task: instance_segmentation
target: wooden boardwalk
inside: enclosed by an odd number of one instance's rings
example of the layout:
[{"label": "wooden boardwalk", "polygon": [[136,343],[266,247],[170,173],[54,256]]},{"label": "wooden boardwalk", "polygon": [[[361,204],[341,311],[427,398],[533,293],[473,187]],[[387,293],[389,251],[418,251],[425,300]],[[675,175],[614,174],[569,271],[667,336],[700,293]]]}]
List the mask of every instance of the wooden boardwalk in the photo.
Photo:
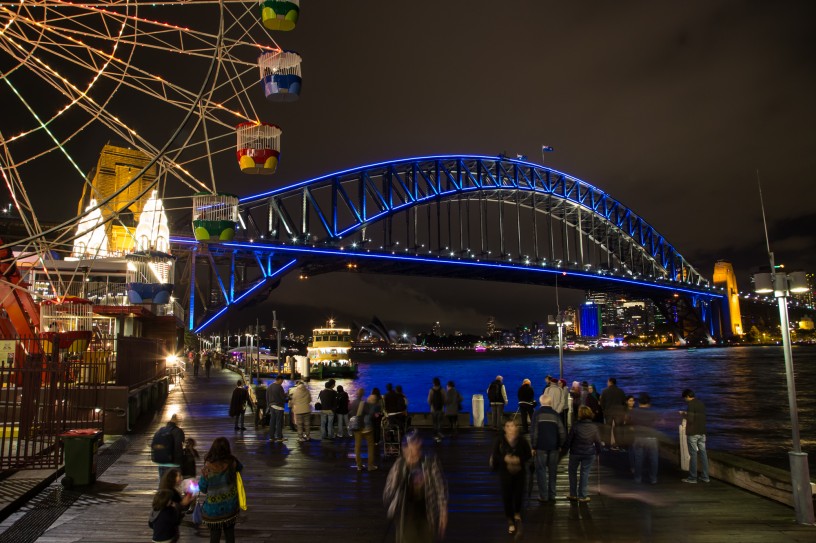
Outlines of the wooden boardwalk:
[{"label": "wooden boardwalk", "polygon": [[[151,541],[151,532],[147,525],[151,498],[157,482],[157,472],[148,455],[151,434],[173,411],[181,414],[186,434],[197,439],[202,456],[215,437],[229,437],[235,454],[244,464],[249,510],[242,515],[235,533],[238,542],[308,542],[325,541],[376,543],[394,540],[381,498],[390,461],[379,459],[380,471],[357,473],[353,456],[353,439],[322,443],[316,430],[310,443],[298,444],[287,429],[288,443],[270,445],[266,431],[234,432],[232,420],[227,417],[227,406],[236,375],[232,372],[215,370],[210,380],[189,378],[171,394],[163,412],[139,434],[130,437],[127,449],[102,475],[96,486],[81,493],[37,541],[46,543]],[[662,466],[658,485],[635,485],[628,474],[625,453],[605,453],[591,480],[592,503],[576,505],[566,501],[567,479],[563,463],[559,477],[560,501],[548,506],[531,499],[526,508],[523,533],[516,538],[531,541],[665,542],[816,542],[816,528],[794,525],[792,509],[719,482],[693,485],[681,484],[682,473],[669,466]],[[425,448],[441,457],[450,490],[450,520],[446,541],[479,542],[508,541],[495,475],[487,470],[487,460],[495,434],[487,429],[467,429],[437,445],[427,438]],[[183,524],[181,541],[208,541],[208,532]],[[47,500],[33,501],[30,509],[49,506]]]}]

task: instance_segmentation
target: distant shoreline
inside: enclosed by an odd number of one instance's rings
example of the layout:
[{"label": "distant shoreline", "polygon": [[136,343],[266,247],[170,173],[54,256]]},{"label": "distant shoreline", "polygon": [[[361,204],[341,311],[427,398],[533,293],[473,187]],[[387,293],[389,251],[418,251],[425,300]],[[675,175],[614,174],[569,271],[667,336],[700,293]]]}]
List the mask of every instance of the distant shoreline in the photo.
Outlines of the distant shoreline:
[{"label": "distant shoreline", "polygon": [[[504,349],[492,349],[481,352],[470,349],[442,350],[407,351],[394,350],[380,354],[372,352],[356,352],[352,350],[350,356],[354,362],[386,362],[390,360],[429,359],[490,359],[498,356],[519,357],[558,357],[558,349],[554,348],[540,349],[519,349],[508,348]],[[731,344],[704,346],[688,346],[636,347],[578,350],[564,349],[565,356],[577,356],[594,353],[603,352],[615,353],[620,352],[639,352],[648,351],[714,349],[748,347],[782,347],[777,343],[766,343],[764,344]],[[812,347],[813,345],[802,344],[798,347]]]}]

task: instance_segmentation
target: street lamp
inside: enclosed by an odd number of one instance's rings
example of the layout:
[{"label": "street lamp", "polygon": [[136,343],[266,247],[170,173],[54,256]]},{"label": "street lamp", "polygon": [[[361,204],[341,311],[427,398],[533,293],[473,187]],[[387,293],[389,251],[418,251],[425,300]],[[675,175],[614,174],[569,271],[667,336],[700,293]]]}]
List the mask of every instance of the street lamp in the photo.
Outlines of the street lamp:
[{"label": "street lamp", "polygon": [[254,339],[254,334],[245,334],[249,339],[250,347],[248,360],[246,365],[249,372],[249,380],[250,384],[252,383],[253,367],[253,361]]},{"label": "street lamp", "polygon": [[568,320],[563,312],[559,312],[556,316],[548,315],[548,324],[558,326],[558,338],[559,360],[559,379],[563,379],[563,361],[564,339],[564,328],[573,324],[571,320]]},{"label": "street lamp", "polygon": [[808,463],[808,455],[801,450],[799,430],[798,413],[791,344],[787,299],[790,294],[807,292],[808,288],[805,272],[786,273],[774,265],[773,253],[769,252],[771,267],[771,273],[758,273],[754,275],[755,292],[759,294],[769,294],[773,292],[778,302],[788,392],[789,406],[792,430],[792,449],[789,453],[794,506],[797,524],[814,524],[814,513]]}]

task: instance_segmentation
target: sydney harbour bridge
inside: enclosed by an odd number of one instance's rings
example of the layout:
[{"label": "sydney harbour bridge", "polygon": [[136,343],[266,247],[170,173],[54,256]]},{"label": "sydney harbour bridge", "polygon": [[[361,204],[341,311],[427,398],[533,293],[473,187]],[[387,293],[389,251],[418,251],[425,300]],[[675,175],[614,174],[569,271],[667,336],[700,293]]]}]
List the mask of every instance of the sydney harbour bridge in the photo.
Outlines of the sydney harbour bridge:
[{"label": "sydney harbour bridge", "polygon": [[234,308],[269,295],[287,272],[305,275],[352,270],[359,272],[477,279],[620,293],[652,301],[681,337],[715,338],[731,335],[728,295],[737,295],[711,283],[641,216],[597,187],[565,173],[518,158],[461,155],[409,158],[360,166],[239,198],[239,235],[232,241],[201,243],[190,237],[172,236],[183,291],[176,294],[187,302],[189,330],[203,332]]}]

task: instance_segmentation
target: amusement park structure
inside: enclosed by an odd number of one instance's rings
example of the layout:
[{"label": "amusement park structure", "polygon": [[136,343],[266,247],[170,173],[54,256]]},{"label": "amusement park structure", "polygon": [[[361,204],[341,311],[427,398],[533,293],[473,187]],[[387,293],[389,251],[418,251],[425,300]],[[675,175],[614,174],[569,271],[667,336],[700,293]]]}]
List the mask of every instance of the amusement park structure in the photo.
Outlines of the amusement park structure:
[{"label": "amusement park structure", "polygon": [[[103,1],[83,4],[53,0],[0,3],[0,56],[3,60],[0,91],[5,113],[0,125],[0,171],[13,205],[13,212],[26,234],[0,242],[0,341],[3,408],[0,412],[0,468],[56,467],[62,458],[57,434],[73,428],[92,427],[119,434],[130,429],[140,415],[155,409],[173,384],[170,370],[182,348],[184,312],[175,297],[176,257],[171,244],[166,202],[173,201],[173,209],[192,216],[191,234],[202,243],[232,241],[238,224],[238,197],[218,191],[216,180],[225,172],[267,175],[277,171],[282,129],[268,121],[278,103],[296,101],[302,88],[301,56],[278,46],[270,31],[293,31],[299,19],[299,0],[169,2]],[[62,172],[60,183],[75,181],[79,198],[77,216],[46,227],[37,215],[46,194],[33,188],[44,170],[56,167]],[[82,168],[86,148],[106,142],[95,168],[87,171]]]}]

